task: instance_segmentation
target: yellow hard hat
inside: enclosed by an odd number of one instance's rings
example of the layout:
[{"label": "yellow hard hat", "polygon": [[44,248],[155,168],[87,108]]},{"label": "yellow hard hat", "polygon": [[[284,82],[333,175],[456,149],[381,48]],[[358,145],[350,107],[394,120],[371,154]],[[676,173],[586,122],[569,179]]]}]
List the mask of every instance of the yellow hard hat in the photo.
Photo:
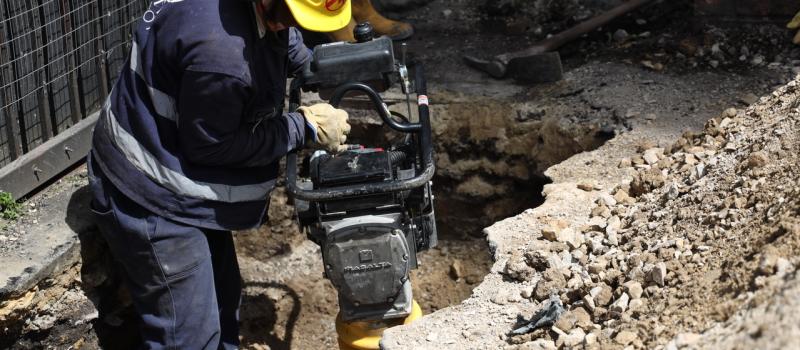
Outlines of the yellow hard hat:
[{"label": "yellow hard hat", "polygon": [[300,26],[307,30],[321,32],[331,32],[345,27],[351,21],[351,4],[349,0],[285,0],[293,16]]}]

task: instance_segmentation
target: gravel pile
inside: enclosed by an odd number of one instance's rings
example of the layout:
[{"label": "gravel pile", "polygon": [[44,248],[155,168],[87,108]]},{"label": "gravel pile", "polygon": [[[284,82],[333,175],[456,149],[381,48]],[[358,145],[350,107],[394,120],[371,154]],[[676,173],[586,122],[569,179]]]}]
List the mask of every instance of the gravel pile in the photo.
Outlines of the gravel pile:
[{"label": "gravel pile", "polygon": [[[637,171],[632,181],[607,190],[590,183],[577,184],[581,190],[600,192],[588,224],[579,226],[556,218],[549,218],[539,237],[511,256],[504,269],[505,276],[524,285],[519,296],[499,295],[491,301],[501,304],[527,297],[543,303],[553,295],[558,296],[566,310],[553,326],[540,328],[528,334],[510,337],[508,341],[522,348],[648,348],[717,347],[726,336],[704,337],[699,333],[713,327],[724,329],[724,322],[743,324],[749,315],[746,311],[764,303],[788,282],[794,282],[800,244],[800,173],[797,168],[800,145],[797,134],[800,115],[797,79],[746,110],[729,109],[707,123],[703,132],[686,134],[669,147],[659,148],[642,145],[638,156],[620,160],[619,167],[633,167]],[[727,342],[728,347],[736,347],[737,343]]]}]

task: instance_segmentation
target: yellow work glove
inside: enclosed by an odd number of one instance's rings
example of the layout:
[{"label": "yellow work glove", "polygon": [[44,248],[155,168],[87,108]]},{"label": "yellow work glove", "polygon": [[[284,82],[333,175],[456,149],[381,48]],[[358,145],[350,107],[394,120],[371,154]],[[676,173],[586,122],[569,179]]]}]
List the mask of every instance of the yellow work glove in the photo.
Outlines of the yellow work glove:
[{"label": "yellow work glove", "polygon": [[[791,21],[787,24],[787,28],[792,29],[796,29],[800,28],[800,12],[798,12]],[[800,44],[800,31],[798,31],[798,33],[794,36],[793,41],[794,44]]]},{"label": "yellow work glove", "polygon": [[309,131],[306,136],[307,143],[313,148],[325,150],[332,153],[337,153],[347,149],[345,143],[351,127],[348,123],[348,115],[346,111],[335,108],[329,104],[324,103],[301,107],[297,110],[303,114]]}]

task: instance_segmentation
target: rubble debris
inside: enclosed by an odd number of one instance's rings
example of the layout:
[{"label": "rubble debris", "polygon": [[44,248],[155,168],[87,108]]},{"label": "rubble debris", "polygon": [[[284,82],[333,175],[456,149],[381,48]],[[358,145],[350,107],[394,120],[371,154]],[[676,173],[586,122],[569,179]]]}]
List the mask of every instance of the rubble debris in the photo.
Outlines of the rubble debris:
[{"label": "rubble debris", "polygon": [[642,296],[643,290],[640,282],[634,281],[628,281],[623,284],[627,292],[633,300],[634,299],[638,299]]},{"label": "rubble debris", "polygon": [[618,299],[613,302],[609,308],[609,311],[614,313],[617,315],[621,315],[627,310],[630,298],[627,293],[623,293]]},{"label": "rubble debris", "polygon": [[630,331],[624,330],[622,331],[621,331],[614,337],[614,341],[619,344],[625,346],[635,341],[638,337],[636,333]]},{"label": "rubble debris", "polygon": [[665,285],[666,273],[666,264],[662,262],[658,263],[645,268],[644,270],[647,275],[648,280],[658,285],[663,287]]},{"label": "rubble debris", "polygon": [[567,348],[572,348],[576,347],[580,345],[584,342],[586,335],[583,329],[579,328],[575,328],[567,334],[563,336],[560,336],[555,345],[562,345]]}]

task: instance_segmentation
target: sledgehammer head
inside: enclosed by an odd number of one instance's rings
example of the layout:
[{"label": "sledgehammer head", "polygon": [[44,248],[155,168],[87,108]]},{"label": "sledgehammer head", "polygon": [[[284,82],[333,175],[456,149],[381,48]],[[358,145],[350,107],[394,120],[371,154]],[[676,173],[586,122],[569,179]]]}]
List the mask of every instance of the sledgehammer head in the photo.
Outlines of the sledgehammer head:
[{"label": "sledgehammer head", "polygon": [[563,77],[563,69],[559,53],[557,52],[546,52],[539,54],[523,57],[514,58],[509,61],[506,68],[506,75],[522,83],[542,83],[560,81]]},{"label": "sledgehammer head", "polygon": [[525,56],[512,58],[508,61],[498,58],[491,60],[484,60],[471,56],[464,56],[465,61],[472,67],[485,72],[494,78],[501,79],[506,77],[510,77],[522,83],[541,83],[558,81],[563,78],[563,69],[558,52],[544,52]]}]

